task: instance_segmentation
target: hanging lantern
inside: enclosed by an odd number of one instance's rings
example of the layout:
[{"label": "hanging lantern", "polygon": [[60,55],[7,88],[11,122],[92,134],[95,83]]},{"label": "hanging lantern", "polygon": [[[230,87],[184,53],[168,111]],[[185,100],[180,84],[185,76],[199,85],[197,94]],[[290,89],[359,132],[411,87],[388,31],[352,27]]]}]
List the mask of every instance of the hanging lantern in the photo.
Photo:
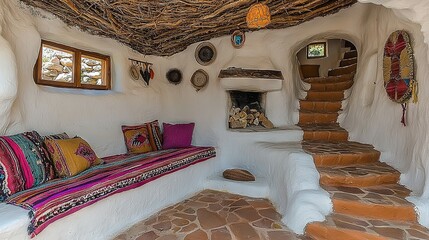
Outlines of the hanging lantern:
[{"label": "hanging lantern", "polygon": [[249,28],[262,28],[268,25],[271,21],[271,17],[269,7],[265,4],[261,3],[257,3],[253,5],[252,5],[249,10],[246,18],[247,24]]}]

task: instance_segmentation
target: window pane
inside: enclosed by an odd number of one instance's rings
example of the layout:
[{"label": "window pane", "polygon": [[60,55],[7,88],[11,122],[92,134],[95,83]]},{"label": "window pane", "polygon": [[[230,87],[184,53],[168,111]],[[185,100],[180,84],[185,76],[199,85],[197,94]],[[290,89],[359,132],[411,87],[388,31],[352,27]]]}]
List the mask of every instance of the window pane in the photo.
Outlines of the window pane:
[{"label": "window pane", "polygon": [[61,82],[73,83],[73,62],[74,58],[73,53],[66,50],[59,49],[48,45],[43,44],[42,51],[42,79],[45,80]]},{"label": "window pane", "polygon": [[105,86],[106,84],[106,80],[103,73],[104,71],[104,60],[95,58],[93,57],[86,56],[82,56],[81,63],[81,83],[83,84],[87,84]]},{"label": "window pane", "polygon": [[307,56],[307,57],[311,58],[318,57],[325,57],[325,44],[323,43],[319,43],[315,44],[312,44],[308,45]]}]

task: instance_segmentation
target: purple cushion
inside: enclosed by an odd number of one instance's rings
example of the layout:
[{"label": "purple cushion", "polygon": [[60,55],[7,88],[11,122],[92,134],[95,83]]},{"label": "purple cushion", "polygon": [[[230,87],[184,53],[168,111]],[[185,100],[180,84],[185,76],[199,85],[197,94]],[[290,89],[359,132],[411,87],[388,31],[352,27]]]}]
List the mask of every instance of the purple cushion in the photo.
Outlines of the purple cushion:
[{"label": "purple cushion", "polygon": [[163,123],[163,149],[179,148],[183,148],[191,146],[193,132],[195,124],[196,123],[180,124],[175,124]]}]

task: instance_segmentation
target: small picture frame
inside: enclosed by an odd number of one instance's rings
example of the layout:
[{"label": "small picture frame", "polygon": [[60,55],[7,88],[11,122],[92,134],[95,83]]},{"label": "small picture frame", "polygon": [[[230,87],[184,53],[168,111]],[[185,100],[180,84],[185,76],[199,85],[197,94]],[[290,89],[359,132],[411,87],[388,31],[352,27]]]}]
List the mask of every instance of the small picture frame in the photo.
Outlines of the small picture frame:
[{"label": "small picture frame", "polygon": [[231,41],[233,46],[236,48],[241,48],[243,45],[245,41],[245,34],[244,32],[240,30],[235,30],[237,31],[234,31],[231,37]]}]

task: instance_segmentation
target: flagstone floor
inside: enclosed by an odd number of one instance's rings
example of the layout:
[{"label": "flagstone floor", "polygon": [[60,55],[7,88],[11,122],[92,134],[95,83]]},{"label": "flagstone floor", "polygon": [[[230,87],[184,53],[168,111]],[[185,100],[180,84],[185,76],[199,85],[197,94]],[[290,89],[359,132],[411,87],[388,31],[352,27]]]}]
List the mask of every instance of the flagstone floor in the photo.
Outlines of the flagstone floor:
[{"label": "flagstone floor", "polygon": [[116,237],[115,240],[203,240],[207,239],[216,240],[281,240],[310,239],[303,236],[298,236],[286,228],[280,221],[281,217],[269,200],[252,198],[242,196],[228,193],[209,190],[204,190],[195,196],[182,202],[161,211],[157,214],[133,226],[125,232]]}]

